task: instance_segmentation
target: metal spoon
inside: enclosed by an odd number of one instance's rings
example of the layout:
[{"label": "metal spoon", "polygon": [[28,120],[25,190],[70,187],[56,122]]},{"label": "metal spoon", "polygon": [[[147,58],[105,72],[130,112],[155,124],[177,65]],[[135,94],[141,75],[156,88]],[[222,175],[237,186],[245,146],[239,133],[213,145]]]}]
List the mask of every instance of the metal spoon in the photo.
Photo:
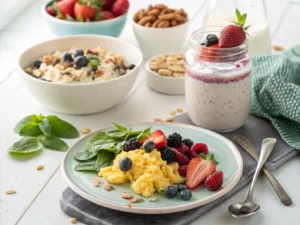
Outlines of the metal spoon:
[{"label": "metal spoon", "polygon": [[267,160],[272,151],[274,146],[276,143],[276,139],[272,138],[268,138],[263,140],[259,159],[258,163],[252,182],[246,199],[244,202],[230,205],[228,209],[232,215],[233,216],[238,218],[245,217],[253,215],[259,211],[260,207],[259,205],[253,202],[253,193],[256,181],[262,168]]}]

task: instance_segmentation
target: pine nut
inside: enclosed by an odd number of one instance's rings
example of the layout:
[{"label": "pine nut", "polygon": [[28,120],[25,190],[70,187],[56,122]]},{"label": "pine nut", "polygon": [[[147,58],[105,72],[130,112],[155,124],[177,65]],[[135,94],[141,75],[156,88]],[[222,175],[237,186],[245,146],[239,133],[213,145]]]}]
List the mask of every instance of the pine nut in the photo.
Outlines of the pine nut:
[{"label": "pine nut", "polygon": [[71,217],[70,222],[73,224],[77,223],[77,219],[76,218],[72,218]]},{"label": "pine nut", "polygon": [[41,165],[37,165],[36,170],[38,170],[39,171],[44,169],[44,166],[40,164]]},{"label": "pine nut", "polygon": [[88,128],[82,128],[81,131],[82,134],[87,134],[91,132],[92,131]]},{"label": "pine nut", "polygon": [[16,192],[16,190],[7,190],[4,192],[8,195],[15,194]]}]

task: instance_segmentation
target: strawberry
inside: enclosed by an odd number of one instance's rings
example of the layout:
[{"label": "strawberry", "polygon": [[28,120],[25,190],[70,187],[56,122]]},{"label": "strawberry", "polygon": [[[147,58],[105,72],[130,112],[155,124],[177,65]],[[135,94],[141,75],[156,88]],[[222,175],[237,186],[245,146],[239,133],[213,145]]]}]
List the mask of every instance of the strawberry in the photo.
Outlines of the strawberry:
[{"label": "strawberry", "polygon": [[74,16],[74,6],[77,1],[78,0],[61,0],[63,1],[55,2],[53,3],[52,8],[53,12],[59,17],[63,19],[65,19],[67,16],[68,15],[72,17]]},{"label": "strawberry", "polygon": [[246,32],[249,27],[250,26],[244,27],[247,15],[248,14],[243,14],[242,16],[238,9],[236,9],[237,21],[239,21],[234,24],[236,25],[229,25],[227,26],[221,31],[218,44],[220,48],[229,48],[236,47],[243,44],[245,42],[246,38]]},{"label": "strawberry", "polygon": [[114,14],[112,12],[108,11],[102,11],[100,12],[101,16],[101,20],[106,20],[114,18]]},{"label": "strawberry", "polygon": [[180,166],[178,169],[179,174],[184,177],[186,176],[188,165],[183,165],[184,166]]},{"label": "strawberry", "polygon": [[116,1],[113,5],[111,9],[112,13],[116,16],[119,16],[127,12],[128,8],[129,8],[129,4],[128,0],[116,0]]},{"label": "strawberry", "polygon": [[195,158],[193,158],[190,162],[187,169],[186,181],[186,185],[188,188],[188,189],[192,190],[199,186],[209,175],[216,171],[216,164],[209,160],[205,160],[199,157]]},{"label": "strawberry", "polygon": [[147,137],[141,140],[140,141],[141,146],[146,140],[152,140],[155,144],[156,149],[161,149],[165,147],[166,147],[166,137],[164,133],[160,130],[156,130]]},{"label": "strawberry", "polygon": [[205,181],[205,185],[208,190],[211,191],[215,191],[221,188],[221,187],[223,183],[223,172],[221,171],[217,171],[207,177]]},{"label": "strawberry", "polygon": [[103,7],[102,5],[103,10],[109,10],[113,7],[112,6],[116,0],[103,0]]},{"label": "strawberry", "polygon": [[51,15],[51,16],[55,16],[57,14],[53,11],[52,6],[48,6],[46,9],[47,13]]},{"label": "strawberry", "polygon": [[199,157],[199,154],[202,153],[206,155],[208,154],[208,148],[206,144],[202,143],[195,143],[191,148],[189,154],[190,152],[190,157],[192,158]]},{"label": "strawberry", "polygon": [[189,164],[190,160],[189,158],[177,150],[177,149],[169,147],[172,150],[176,153],[176,158],[175,162],[177,162],[180,166],[187,165]]},{"label": "strawberry", "polygon": [[76,3],[74,9],[75,18],[78,20],[86,21],[89,20],[93,20],[96,15],[97,11],[96,9],[89,6],[85,4],[82,4]]},{"label": "strawberry", "polygon": [[176,147],[177,150],[183,154],[188,157],[191,156],[189,154],[189,150],[190,150],[188,146],[186,144],[182,143],[180,143],[180,145]]},{"label": "strawberry", "polygon": [[218,50],[219,49],[219,45],[218,44],[214,44],[208,47],[205,47],[201,48],[200,58],[201,60],[211,62],[216,61],[216,56],[221,56],[221,55]]}]

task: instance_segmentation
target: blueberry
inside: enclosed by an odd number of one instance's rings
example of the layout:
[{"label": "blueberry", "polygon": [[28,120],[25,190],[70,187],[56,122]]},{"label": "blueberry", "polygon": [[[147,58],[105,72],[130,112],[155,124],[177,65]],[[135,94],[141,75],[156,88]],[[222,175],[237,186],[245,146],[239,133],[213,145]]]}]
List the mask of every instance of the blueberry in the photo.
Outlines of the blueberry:
[{"label": "blueberry", "polygon": [[204,44],[207,48],[208,47],[214,44],[217,44],[219,40],[217,36],[213,34],[208,34],[205,40],[204,39]]},{"label": "blueberry", "polygon": [[74,52],[74,57],[81,56],[85,55],[84,54],[83,50],[79,49],[76,49]]},{"label": "blueberry", "polygon": [[164,191],[166,197],[168,198],[172,198],[176,197],[176,196],[178,192],[178,191],[177,187],[173,186],[169,186],[165,189],[165,193]]},{"label": "blueberry", "polygon": [[33,63],[33,67],[37,68],[38,70],[43,62],[40,60],[35,60]]},{"label": "blueberry", "polygon": [[72,62],[73,60],[72,55],[71,54],[66,52],[66,54],[65,52],[62,56],[63,61],[67,61]]},{"label": "blueberry", "polygon": [[186,189],[184,190],[182,190],[179,194],[181,199],[185,201],[189,200],[192,196],[192,192],[190,190]]},{"label": "blueberry", "polygon": [[180,191],[185,190],[187,189],[187,186],[184,184],[178,184],[177,188],[178,186],[178,192],[182,192]]},{"label": "blueberry", "polygon": [[149,153],[153,151],[155,147],[155,143],[153,141],[149,140],[148,140],[144,142],[143,147],[143,148],[146,153]]},{"label": "blueberry", "polygon": [[131,159],[127,157],[124,157],[120,159],[118,163],[120,170],[125,171],[127,171],[131,169],[132,167],[132,161]]},{"label": "blueberry", "polygon": [[135,67],[135,65],[133,64],[129,65],[128,68],[129,70],[133,70]]},{"label": "blueberry", "polygon": [[76,66],[81,67],[85,67],[87,64],[88,63],[87,59],[83,56],[77,56],[74,60],[74,64],[75,62]]}]

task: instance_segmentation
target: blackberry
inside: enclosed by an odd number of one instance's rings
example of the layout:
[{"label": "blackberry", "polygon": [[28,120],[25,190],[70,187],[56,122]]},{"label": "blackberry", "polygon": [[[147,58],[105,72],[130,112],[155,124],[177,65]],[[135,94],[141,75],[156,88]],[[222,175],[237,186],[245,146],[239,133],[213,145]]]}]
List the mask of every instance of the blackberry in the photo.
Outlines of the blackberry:
[{"label": "blackberry", "polygon": [[181,135],[175,132],[175,133],[172,134],[167,137],[167,146],[176,148],[177,147],[179,146],[182,141],[182,139]]},{"label": "blackberry", "polygon": [[194,143],[192,140],[188,139],[183,139],[182,142],[188,146],[190,149],[191,147]]},{"label": "blackberry", "polygon": [[130,139],[124,143],[123,147],[123,151],[129,152],[127,151],[135,150],[140,148],[140,144],[138,140],[134,138],[132,138]]},{"label": "blackberry", "polygon": [[167,148],[162,149],[161,152],[161,158],[167,162],[168,164],[174,162],[176,158],[176,153],[172,150],[171,149],[166,147]]}]

